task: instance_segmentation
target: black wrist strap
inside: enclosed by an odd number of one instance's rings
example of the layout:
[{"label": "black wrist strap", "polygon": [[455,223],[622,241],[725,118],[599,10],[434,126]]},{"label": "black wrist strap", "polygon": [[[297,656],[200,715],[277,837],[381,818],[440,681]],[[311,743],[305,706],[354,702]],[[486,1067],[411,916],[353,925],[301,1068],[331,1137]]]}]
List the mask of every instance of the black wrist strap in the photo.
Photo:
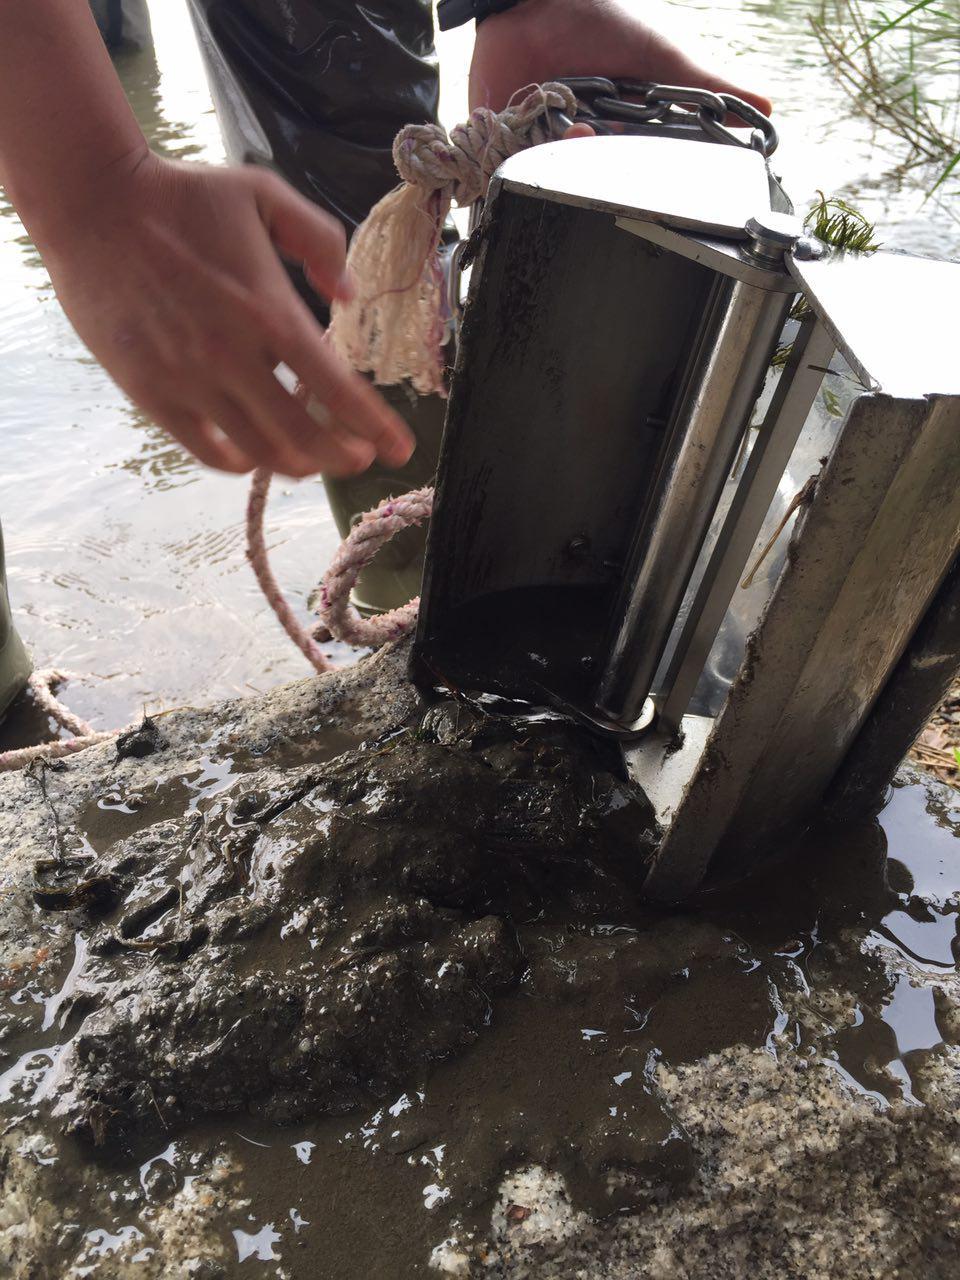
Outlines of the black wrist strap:
[{"label": "black wrist strap", "polygon": [[517,4],[520,0],[439,0],[437,7],[437,17],[439,29],[444,32],[460,26],[474,19],[478,24],[484,19],[496,13],[505,11]]}]

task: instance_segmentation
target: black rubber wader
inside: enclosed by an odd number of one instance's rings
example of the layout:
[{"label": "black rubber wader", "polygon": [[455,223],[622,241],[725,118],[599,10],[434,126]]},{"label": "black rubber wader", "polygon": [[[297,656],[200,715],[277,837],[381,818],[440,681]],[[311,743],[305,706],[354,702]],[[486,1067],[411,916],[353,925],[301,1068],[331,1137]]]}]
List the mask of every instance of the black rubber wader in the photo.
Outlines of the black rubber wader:
[{"label": "black rubber wader", "polygon": [[113,52],[125,49],[146,49],[152,44],[150,18],[146,0],[89,0],[92,12],[107,47]]},{"label": "black rubber wader", "polygon": [[[436,120],[439,83],[433,43],[432,9],[427,0],[370,0],[361,7],[350,0],[189,0],[227,152],[234,162],[265,164],[278,172],[298,190],[342,220],[350,233],[378,200],[398,182],[390,153],[394,136],[404,124]],[[387,397],[414,430],[418,446],[408,465],[396,472],[376,465],[357,478],[324,478],[330,505],[342,536],[359,516],[385,498],[433,482],[446,404],[437,397],[420,397],[407,387],[385,388]],[[405,602],[420,590],[425,531],[409,528],[384,548],[358,581],[353,601],[365,611],[383,611]],[[295,271],[295,283],[322,323],[327,321],[326,308]]]}]

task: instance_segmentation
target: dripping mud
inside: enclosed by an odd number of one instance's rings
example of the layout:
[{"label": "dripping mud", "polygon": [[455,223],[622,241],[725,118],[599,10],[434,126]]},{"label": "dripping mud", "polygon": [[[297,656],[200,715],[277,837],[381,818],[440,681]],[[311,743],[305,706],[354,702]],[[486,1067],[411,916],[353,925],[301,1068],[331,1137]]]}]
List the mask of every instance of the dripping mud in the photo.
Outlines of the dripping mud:
[{"label": "dripping mud", "polygon": [[[777,1068],[824,1071],[871,1112],[924,1111],[931,1079],[960,1032],[952,992],[960,875],[951,792],[917,782],[897,788],[882,818],[839,833],[815,833],[750,880],[706,893],[680,911],[653,911],[636,893],[654,835],[647,803],[619,777],[615,758],[557,719],[452,701],[421,709],[373,738],[341,717],[306,736],[255,750],[213,739],[191,770],[166,776],[153,759],[141,787],[135,760],[59,826],[55,850],[34,866],[32,911],[51,940],[0,977],[0,1128],[36,1169],[36,1197],[61,1213],[22,1275],[156,1275],[410,1278],[418,1275],[490,1273],[500,1241],[536,1225],[539,1195],[560,1206],[562,1222],[657,1214],[694,1192],[704,1177],[705,1147],[676,1083],[705,1058],[747,1050]],[[182,1242],[174,1259],[164,1216],[202,1207],[206,1237]]]}]

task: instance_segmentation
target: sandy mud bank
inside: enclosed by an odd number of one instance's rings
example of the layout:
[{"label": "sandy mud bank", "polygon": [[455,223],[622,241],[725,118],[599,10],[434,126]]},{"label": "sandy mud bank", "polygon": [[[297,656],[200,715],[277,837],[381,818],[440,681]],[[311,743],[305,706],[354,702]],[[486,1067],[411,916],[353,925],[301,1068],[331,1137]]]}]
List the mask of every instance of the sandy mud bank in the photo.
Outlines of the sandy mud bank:
[{"label": "sandy mud bank", "polygon": [[851,831],[813,831],[744,884],[715,886],[679,911],[652,910],[637,892],[656,832],[644,797],[624,783],[616,756],[555,719],[502,703],[449,697],[426,704],[406,681],[404,651],[384,652],[351,670],[203,712],[173,712],[133,739],[0,781],[0,1274],[15,1277],[403,1277],[439,1275],[526,1277],[954,1276],[960,1233],[960,985],[955,974],[960,880],[956,792],[904,772],[883,815]]}]

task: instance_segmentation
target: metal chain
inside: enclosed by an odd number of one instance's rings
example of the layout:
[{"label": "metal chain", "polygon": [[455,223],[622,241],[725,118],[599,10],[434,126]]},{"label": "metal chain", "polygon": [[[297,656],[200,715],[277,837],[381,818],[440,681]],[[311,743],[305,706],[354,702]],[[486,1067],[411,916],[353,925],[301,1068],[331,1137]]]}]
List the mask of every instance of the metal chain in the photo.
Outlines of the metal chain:
[{"label": "metal chain", "polygon": [[[754,149],[768,158],[775,151],[779,140],[775,126],[762,112],[736,96],[704,89],[625,80],[614,81],[603,77],[559,77],[576,94],[578,109],[574,122],[590,124],[598,133],[627,132],[657,133],[664,130],[687,137],[706,138],[712,141]],[[751,130],[747,136],[739,135],[723,123],[728,116],[738,117]],[[611,123],[623,128],[610,128]]]}]

